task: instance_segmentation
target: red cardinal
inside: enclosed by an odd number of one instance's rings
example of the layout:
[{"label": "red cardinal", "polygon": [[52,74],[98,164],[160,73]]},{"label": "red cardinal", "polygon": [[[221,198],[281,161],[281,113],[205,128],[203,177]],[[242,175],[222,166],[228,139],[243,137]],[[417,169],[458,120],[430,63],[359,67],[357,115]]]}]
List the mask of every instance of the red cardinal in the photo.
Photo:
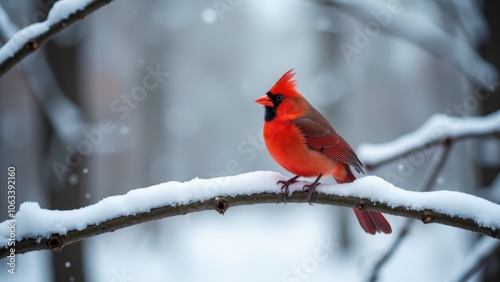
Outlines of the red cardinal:
[{"label": "red cardinal", "polygon": [[[319,185],[319,181],[322,176],[332,175],[338,184],[352,182],[356,179],[350,168],[351,165],[357,172],[364,173],[361,163],[352,149],[342,137],[338,135],[330,124],[302,95],[296,91],[293,69],[286,72],[266,94],[254,101],[265,106],[264,140],[271,155],[282,167],[296,175],[287,181],[279,181],[278,184],[283,184],[281,188],[285,193],[285,200],[288,193],[288,187],[297,181],[298,177],[318,177],[312,184],[304,185],[304,189],[308,189],[308,201],[311,202],[311,196],[315,188]],[[361,226],[367,233],[374,234],[378,232],[391,233],[391,226],[381,213],[370,211],[359,211],[354,209],[355,214]]]}]

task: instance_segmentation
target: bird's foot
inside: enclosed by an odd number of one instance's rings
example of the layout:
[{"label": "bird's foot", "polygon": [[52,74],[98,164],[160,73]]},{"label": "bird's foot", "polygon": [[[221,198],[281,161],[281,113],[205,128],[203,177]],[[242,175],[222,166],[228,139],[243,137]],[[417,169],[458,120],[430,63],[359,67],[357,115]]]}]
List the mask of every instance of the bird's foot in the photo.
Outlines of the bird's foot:
[{"label": "bird's foot", "polygon": [[319,181],[322,176],[322,174],[320,174],[314,182],[310,184],[307,184],[303,186],[303,190],[304,190],[308,189],[308,193],[307,198],[309,204],[312,205],[311,200],[312,194],[317,186],[321,184]]},{"label": "bird's foot", "polygon": [[297,180],[299,177],[299,175],[297,175],[292,178],[288,180],[284,181],[285,180],[280,180],[276,183],[279,184],[283,184],[281,188],[284,192],[284,203],[286,204],[288,194],[289,186],[294,183],[298,181]]}]

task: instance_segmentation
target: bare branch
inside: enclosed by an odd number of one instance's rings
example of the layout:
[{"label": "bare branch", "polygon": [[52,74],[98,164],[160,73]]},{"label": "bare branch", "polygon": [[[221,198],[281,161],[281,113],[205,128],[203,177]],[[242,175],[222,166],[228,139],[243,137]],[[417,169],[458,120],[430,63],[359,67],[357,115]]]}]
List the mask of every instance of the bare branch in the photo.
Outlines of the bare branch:
[{"label": "bare branch", "polygon": [[[72,3],[65,1],[56,2],[49,13],[47,20],[41,23],[36,23],[26,27],[18,32],[5,44],[0,49],[0,77],[25,57],[39,49],[41,45],[47,41],[52,37],[77,21],[83,19],[88,15],[103,6],[114,0],[82,0],[78,3],[72,0]],[[69,5],[70,4],[77,4],[82,5],[76,9],[68,9],[65,15],[57,14],[55,21],[51,18],[57,6]]]},{"label": "bare branch", "polygon": [[[222,180],[195,180],[198,184],[195,191],[189,182],[185,183],[172,182],[141,189],[133,190],[125,195],[107,198],[93,205],[78,210],[64,211],[37,210],[26,213],[15,222],[18,227],[22,227],[24,219],[31,222],[39,220],[35,216],[41,216],[42,226],[50,225],[51,220],[77,216],[79,220],[86,209],[101,217],[100,209],[109,210],[109,206],[119,204],[117,215],[109,219],[96,218],[93,222],[86,225],[65,229],[64,234],[50,231],[62,227],[57,224],[45,233],[33,234],[34,230],[17,239],[15,246],[16,255],[36,250],[47,250],[60,251],[64,246],[93,236],[150,221],[168,217],[207,210],[215,210],[220,213],[227,212],[228,208],[239,206],[283,202],[283,197],[276,183],[277,173],[266,172],[272,176],[268,177],[259,172],[233,176],[228,186],[217,191],[218,197],[208,197],[201,187],[210,182]],[[420,220],[425,223],[438,223],[476,232],[500,239],[500,230],[496,227],[485,227],[484,223],[479,222],[475,214],[452,216],[458,212],[458,208],[450,211],[447,215],[438,207],[433,206],[437,198],[443,197],[442,191],[420,193],[402,190],[375,176],[367,176],[349,184],[333,185],[321,185],[313,196],[312,203],[349,207],[353,208],[362,206],[366,209]],[[458,192],[448,192],[469,202],[474,202],[482,215],[499,211],[500,206],[479,198]],[[139,199],[160,199],[167,198],[166,194],[178,197],[166,200],[165,204],[147,209],[142,206],[135,213],[122,207],[134,203],[143,202]],[[0,223],[0,257],[6,257],[9,253],[8,240],[9,236],[8,227],[11,220]],[[288,203],[307,203],[307,193],[302,191],[300,185],[295,185],[293,195],[288,198]],[[368,191],[376,191],[390,198],[385,199],[374,196],[375,200],[367,196],[358,196],[359,192],[368,194]],[[409,204],[408,199],[419,199],[419,209]],[[182,193],[187,191],[190,196],[187,200]],[[18,215],[24,211],[22,204]],[[499,222],[489,226],[500,226]],[[247,187],[240,187],[243,182]],[[496,221],[492,217],[489,222]],[[264,178],[264,182],[258,178]]]}]

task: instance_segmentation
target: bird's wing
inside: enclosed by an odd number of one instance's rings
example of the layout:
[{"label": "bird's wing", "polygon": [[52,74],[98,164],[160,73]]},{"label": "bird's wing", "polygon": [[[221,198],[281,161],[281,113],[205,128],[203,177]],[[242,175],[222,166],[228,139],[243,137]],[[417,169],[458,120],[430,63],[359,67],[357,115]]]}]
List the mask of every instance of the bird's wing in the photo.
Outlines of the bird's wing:
[{"label": "bird's wing", "polygon": [[357,172],[364,173],[362,164],[351,147],[349,145],[340,135],[338,135],[330,124],[318,111],[313,108],[306,116],[294,120],[294,124],[299,128],[304,135],[307,145],[314,150],[318,151],[337,161],[339,161],[355,168]]}]

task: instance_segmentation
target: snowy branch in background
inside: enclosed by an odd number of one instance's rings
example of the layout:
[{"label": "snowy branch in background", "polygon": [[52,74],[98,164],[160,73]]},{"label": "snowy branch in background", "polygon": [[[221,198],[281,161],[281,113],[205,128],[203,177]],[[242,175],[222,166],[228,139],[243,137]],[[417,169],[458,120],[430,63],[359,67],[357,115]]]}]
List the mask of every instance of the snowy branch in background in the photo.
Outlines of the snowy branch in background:
[{"label": "snowy branch in background", "polygon": [[[52,70],[43,53],[37,53],[20,62],[28,84],[31,91],[53,129],[55,133],[64,144],[74,144],[78,139],[79,135],[84,127],[84,116],[80,108],[71,101],[63,92],[59,86]],[[0,6],[0,39],[5,41],[19,31],[18,27],[13,23],[1,5]]]},{"label": "snowy branch in background", "polygon": [[455,279],[450,279],[450,281],[463,282],[469,281],[472,276],[476,273],[485,265],[488,260],[496,254],[500,253],[500,240],[495,240],[489,237],[481,237],[475,244],[469,253],[465,256],[466,260],[464,264],[460,269],[460,274],[456,275]]},{"label": "snowy branch in background", "polygon": [[[62,211],[41,209],[38,203],[30,202],[22,203],[14,219],[0,223],[0,256],[4,257],[13,252],[8,248],[15,248],[16,254],[37,250],[49,249],[59,252],[64,246],[96,235],[145,222],[172,216],[213,209],[223,213],[230,207],[245,205],[283,202],[283,197],[276,181],[286,179],[276,172],[252,172],[233,176],[205,180],[197,179],[182,183],[178,182],[169,182],[145,188],[133,190],[124,195],[108,197],[93,205],[74,210]],[[368,176],[358,179],[353,183],[338,185],[319,185],[312,199],[313,203],[350,207],[362,210],[370,210],[417,219],[427,223],[439,223],[481,233],[496,238],[500,238],[500,206],[478,197],[459,192],[446,191],[426,192],[413,192],[398,188],[376,176]],[[287,198],[289,203],[307,203],[307,192],[302,191],[303,183],[298,182],[290,188],[294,194]],[[10,246],[8,242],[15,242],[15,246]],[[10,234],[15,234],[13,239]]]},{"label": "snowy branch in background", "polygon": [[[92,12],[109,3],[114,0],[63,0],[55,3],[49,13],[47,19],[43,22],[32,24],[15,33],[0,49],[0,77],[16,64],[31,53],[39,49],[41,45],[70,25],[79,20],[83,19]],[[6,14],[0,12],[0,23],[4,22]]]},{"label": "snowy branch in background", "polygon": [[[335,7],[365,23],[364,30],[376,29],[383,32],[408,41],[434,54],[459,70],[474,84],[481,84],[484,88],[493,89],[492,81],[488,79],[497,80],[498,74],[494,66],[482,58],[468,41],[458,36],[454,36],[443,29],[435,23],[426,15],[404,6],[409,5],[409,1],[381,1],[345,0],[316,0],[317,3]],[[454,4],[454,1],[447,1],[459,11],[456,18],[463,20],[465,16],[470,19],[472,13],[480,14],[481,12],[478,7],[473,8],[467,5]],[[346,59],[358,50],[367,46],[356,46],[351,44],[348,48],[342,48]],[[472,28],[477,35],[485,32],[476,28],[483,25],[477,24],[472,25],[467,23],[472,21],[459,23],[466,24],[467,28],[464,32],[470,34]],[[484,36],[469,37],[479,41]],[[374,34],[368,30],[367,34]]]},{"label": "snowy branch in background", "polygon": [[433,150],[428,149],[444,142],[453,142],[464,139],[471,138],[479,138],[483,137],[496,136],[500,137],[500,110],[489,115],[481,117],[453,117],[441,114],[437,114],[433,116],[423,125],[418,129],[389,142],[381,144],[364,144],[360,145],[357,151],[359,157],[368,169],[374,169],[389,162],[393,161],[400,157],[421,151],[428,156]]},{"label": "snowy branch in background", "polygon": [[[431,191],[438,176],[441,172],[449,156],[452,144],[444,144],[434,156],[432,161],[428,166],[426,174],[423,178],[422,184],[417,191],[424,192]],[[389,248],[380,257],[373,267],[371,275],[368,281],[373,282],[377,281],[379,278],[379,274],[382,269],[392,257],[401,245],[402,242],[407,238],[411,231],[414,221],[408,218],[394,240]]]}]

